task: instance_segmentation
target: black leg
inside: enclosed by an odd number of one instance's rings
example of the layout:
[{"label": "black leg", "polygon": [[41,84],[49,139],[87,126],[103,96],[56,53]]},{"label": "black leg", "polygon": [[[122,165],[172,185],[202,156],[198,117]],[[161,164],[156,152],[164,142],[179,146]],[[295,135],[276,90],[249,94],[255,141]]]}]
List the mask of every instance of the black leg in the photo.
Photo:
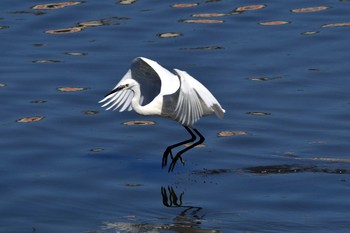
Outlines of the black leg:
[{"label": "black leg", "polygon": [[[173,149],[177,147],[185,144],[188,143],[195,141],[196,137],[194,133],[191,131],[189,127],[185,126],[183,127],[190,133],[191,137],[190,139],[177,143],[167,147],[164,153],[163,152],[162,167],[164,168],[166,166],[168,157],[170,154],[170,158],[171,157],[173,161],[174,159],[172,152],[172,148]],[[183,164],[184,162],[181,156],[177,156],[179,157],[176,159],[180,159],[180,160]]]},{"label": "black leg", "polygon": [[[185,152],[204,142],[205,138],[204,137],[197,129],[193,129],[197,134],[200,138],[199,140],[186,148],[178,152],[174,158],[172,160],[171,164],[170,164],[168,172],[173,171],[173,170],[178,159],[181,158],[182,161],[181,155]],[[189,131],[189,128],[188,129]]]}]

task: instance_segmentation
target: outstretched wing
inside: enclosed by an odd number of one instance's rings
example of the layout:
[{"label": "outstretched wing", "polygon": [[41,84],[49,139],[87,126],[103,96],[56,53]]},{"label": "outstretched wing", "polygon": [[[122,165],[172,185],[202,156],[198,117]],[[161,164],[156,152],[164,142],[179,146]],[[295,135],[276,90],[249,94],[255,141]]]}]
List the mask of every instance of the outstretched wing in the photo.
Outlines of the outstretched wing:
[{"label": "outstretched wing", "polygon": [[177,104],[175,110],[175,119],[182,124],[187,126],[191,126],[204,115],[207,115],[215,113],[219,118],[223,118],[225,110],[221,106],[214,96],[210,92],[209,90],[198,81],[188,74],[187,72],[176,69],[174,69],[178,76],[180,80],[181,84],[179,91],[179,95]]},{"label": "outstretched wing", "polygon": [[[120,112],[124,111],[126,108],[128,111],[132,110],[131,101],[133,97],[133,94],[131,90],[126,89],[119,91],[118,91],[106,96],[105,98],[98,102],[101,103],[108,101],[101,106],[104,107],[109,106],[105,109],[108,110],[114,107],[113,111],[114,110],[115,110],[120,107],[121,107]],[[113,89],[113,90],[117,88],[124,80],[132,78],[131,74],[131,70],[129,69],[128,71],[120,81]]]},{"label": "outstretched wing", "polygon": [[[140,105],[146,105],[152,102],[157,96],[161,94],[163,95],[170,94],[176,91],[179,86],[179,80],[176,76],[156,62],[146,58],[142,57],[138,57],[133,60],[131,67],[128,71],[120,81],[114,88],[113,90],[120,86],[124,81],[128,79],[132,79],[136,81],[140,86],[141,95],[140,100]],[[105,98],[100,101],[100,103],[105,102],[101,107],[107,107],[106,110],[112,109],[115,110],[120,107],[120,112],[124,111],[125,109],[132,110],[131,102],[134,94],[131,90],[127,89],[123,89],[106,96]]]},{"label": "outstretched wing", "polygon": [[164,68],[157,63],[149,59],[140,57],[134,59],[131,65],[131,75],[132,79],[133,79],[139,83],[140,87],[142,102],[139,104],[146,105],[153,101],[156,96],[158,96],[161,90],[161,81],[160,76],[162,75],[161,72]]},{"label": "outstretched wing", "polygon": [[[136,67],[131,71],[133,72],[132,77],[140,83],[142,95],[152,90],[153,92],[153,98],[160,94],[165,95],[172,94],[176,92],[180,85],[178,77],[171,72],[154,61],[143,57],[139,57],[134,60],[133,67]],[[141,75],[137,75],[140,71]],[[147,83],[144,83],[146,79]],[[146,91],[144,87],[147,87]]]}]

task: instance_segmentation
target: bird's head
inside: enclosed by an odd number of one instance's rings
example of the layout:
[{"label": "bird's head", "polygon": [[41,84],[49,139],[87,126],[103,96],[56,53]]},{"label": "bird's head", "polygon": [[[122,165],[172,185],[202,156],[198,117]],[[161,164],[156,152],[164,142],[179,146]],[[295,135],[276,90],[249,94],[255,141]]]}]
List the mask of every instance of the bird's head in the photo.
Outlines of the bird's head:
[{"label": "bird's head", "polygon": [[109,93],[106,96],[110,95],[116,92],[123,90],[128,90],[128,89],[132,90],[134,86],[135,87],[138,83],[133,79],[125,79],[127,80],[123,80],[123,82],[122,82]]}]

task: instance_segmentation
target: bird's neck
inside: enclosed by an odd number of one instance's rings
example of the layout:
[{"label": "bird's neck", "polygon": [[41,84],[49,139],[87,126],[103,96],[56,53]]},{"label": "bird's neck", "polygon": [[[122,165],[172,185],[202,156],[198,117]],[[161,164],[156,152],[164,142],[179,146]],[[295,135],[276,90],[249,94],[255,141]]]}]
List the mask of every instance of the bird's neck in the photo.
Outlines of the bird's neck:
[{"label": "bird's neck", "polygon": [[141,106],[140,104],[141,94],[139,86],[137,86],[137,87],[133,89],[134,95],[134,96],[132,99],[131,104],[134,111],[141,115],[159,115],[160,113],[160,109],[154,107],[153,105],[157,103],[150,103],[144,106]]},{"label": "bird's neck", "polygon": [[151,115],[149,114],[148,113],[146,108],[145,110],[145,107],[140,105],[140,102],[141,94],[139,86],[131,90],[134,92],[134,96],[131,103],[133,110],[139,114],[144,115]]},{"label": "bird's neck", "polygon": [[133,89],[134,95],[132,99],[131,105],[132,105],[133,110],[140,114],[141,114],[140,111],[141,113],[143,108],[140,104],[140,102],[141,94],[139,89],[137,90],[138,89],[134,90]]}]

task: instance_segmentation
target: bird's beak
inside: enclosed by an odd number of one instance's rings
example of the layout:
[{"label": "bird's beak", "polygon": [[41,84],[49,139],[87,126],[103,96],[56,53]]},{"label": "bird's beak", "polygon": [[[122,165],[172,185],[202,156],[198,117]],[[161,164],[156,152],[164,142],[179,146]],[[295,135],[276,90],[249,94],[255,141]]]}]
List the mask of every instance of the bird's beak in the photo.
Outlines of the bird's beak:
[{"label": "bird's beak", "polygon": [[125,85],[121,85],[119,86],[106,95],[104,96],[106,97],[112,94],[121,90],[125,88]]}]

